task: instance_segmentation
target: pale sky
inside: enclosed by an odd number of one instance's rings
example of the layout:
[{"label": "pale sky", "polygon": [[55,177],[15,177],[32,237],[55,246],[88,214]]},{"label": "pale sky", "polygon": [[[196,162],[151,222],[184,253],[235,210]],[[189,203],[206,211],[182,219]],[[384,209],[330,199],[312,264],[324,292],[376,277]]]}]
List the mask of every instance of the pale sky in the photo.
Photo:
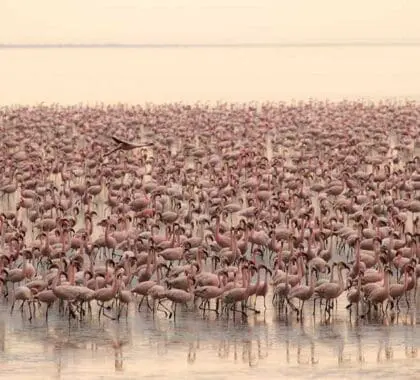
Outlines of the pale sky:
[{"label": "pale sky", "polygon": [[418,22],[420,14],[420,0],[152,0],[0,0],[0,43],[124,43],[259,43],[330,41],[379,40],[420,40],[420,28]]}]

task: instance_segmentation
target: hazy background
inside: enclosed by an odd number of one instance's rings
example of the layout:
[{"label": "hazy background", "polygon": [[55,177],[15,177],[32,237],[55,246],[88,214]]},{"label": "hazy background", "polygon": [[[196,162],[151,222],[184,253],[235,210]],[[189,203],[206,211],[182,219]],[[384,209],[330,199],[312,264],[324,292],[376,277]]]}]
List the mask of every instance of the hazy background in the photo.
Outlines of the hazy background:
[{"label": "hazy background", "polygon": [[[186,101],[288,101],[312,98],[335,100],[360,98],[376,100],[386,98],[420,100],[420,0],[186,0],[0,0],[0,83],[0,104],[69,103],[123,102],[130,103]],[[117,48],[45,48],[42,44],[107,44],[156,44],[160,47]],[[3,45],[20,45],[11,50]],[[260,44],[258,48],[240,44]],[[31,44],[38,48],[22,48]],[[175,44],[190,45],[174,48]],[[261,44],[278,44],[270,47]],[[222,47],[209,46],[229,44]]]},{"label": "hazy background", "polygon": [[348,1],[326,0],[147,0],[0,0],[0,43],[7,44],[26,43],[102,43],[106,42],[119,43],[190,43],[287,42],[374,40],[420,40],[419,18],[420,14],[420,0],[356,0]]}]

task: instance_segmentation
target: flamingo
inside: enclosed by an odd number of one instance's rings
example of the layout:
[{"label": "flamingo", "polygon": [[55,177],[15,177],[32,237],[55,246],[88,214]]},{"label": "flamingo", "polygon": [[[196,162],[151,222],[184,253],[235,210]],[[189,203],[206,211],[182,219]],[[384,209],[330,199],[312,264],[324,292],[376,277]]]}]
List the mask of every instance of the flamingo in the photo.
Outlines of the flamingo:
[{"label": "flamingo", "polygon": [[[410,265],[406,265],[404,269],[404,283],[402,284],[396,283],[398,284],[393,284],[389,286],[389,295],[392,300],[391,303],[391,309],[392,311],[394,305],[393,301],[397,301],[396,302],[397,311],[400,311],[399,306],[399,302],[401,298],[407,291],[409,280],[409,276],[414,272],[414,268]],[[409,303],[407,306],[409,307]]]},{"label": "flamingo", "polygon": [[23,313],[23,307],[26,301],[26,303],[27,303],[30,316],[29,315],[29,320],[32,320],[33,315],[32,314],[31,303],[33,299],[33,295],[34,293],[31,289],[26,286],[19,286],[15,291],[13,303],[12,304],[10,314],[11,312],[12,315],[15,304],[16,301],[20,300],[22,301],[20,309]]},{"label": "flamingo", "polygon": [[48,321],[48,315],[50,307],[53,305],[58,298],[57,298],[52,289],[48,289],[42,290],[38,292],[36,288],[34,288],[30,289],[34,292],[34,294],[33,298],[39,302],[44,303],[47,305],[45,316],[46,321]]},{"label": "flamingo", "polygon": [[201,286],[197,287],[194,291],[194,295],[202,299],[203,301],[199,308],[203,310],[203,315],[206,310],[206,305],[208,305],[210,310],[214,311],[218,316],[217,304],[215,309],[210,309],[210,300],[215,299],[219,300],[219,298],[224,294],[226,284],[224,283],[223,276],[228,277],[227,271],[223,270],[218,272],[218,286],[211,285]]},{"label": "flamingo", "polygon": [[180,289],[170,289],[165,292],[165,296],[168,300],[172,301],[172,312],[169,316],[170,319],[173,314],[174,320],[176,316],[176,305],[179,303],[186,304],[194,299],[194,294],[192,290],[192,286],[194,283],[194,277],[190,275],[188,275],[188,287],[187,291]]},{"label": "flamingo", "polygon": [[93,299],[95,299],[100,303],[100,307],[98,313],[98,317],[100,320],[101,313],[105,316],[111,319],[116,319],[106,314],[104,308],[104,303],[112,300],[116,297],[119,287],[121,280],[122,273],[117,273],[113,280],[112,287],[108,288],[103,288],[95,290],[94,294]]},{"label": "flamingo", "polygon": [[[333,300],[339,297],[344,290],[344,286],[342,274],[342,270],[348,266],[343,262],[339,262],[337,266],[338,270],[339,282],[337,283],[332,282],[324,283],[315,287],[314,292],[315,297],[314,302],[314,309],[313,313],[315,314],[315,300],[318,298],[325,299],[327,302],[325,312],[328,312],[330,315],[329,305],[329,301]],[[333,272],[333,267],[332,270]]]},{"label": "flamingo", "polygon": [[[263,297],[264,305],[264,309],[266,310],[267,309],[266,304],[266,296],[268,292],[268,275],[269,273],[271,277],[272,276],[272,272],[267,266],[263,264],[259,264],[257,268],[257,276],[256,283],[250,287],[250,295],[255,295],[254,305],[253,309],[255,310],[256,308],[257,298],[259,297]],[[265,277],[264,281],[260,282],[260,271],[264,269],[265,271]]]},{"label": "flamingo", "polygon": [[[240,302],[244,303],[248,298],[251,290],[250,283],[248,276],[248,268],[245,264],[242,268],[242,273],[243,283],[241,287],[237,286],[237,283],[235,282],[235,286],[231,289],[224,292],[222,299],[224,304],[226,308],[230,307],[233,312],[241,312],[244,317],[247,314],[243,311],[244,310],[240,311],[235,308],[236,303]],[[238,275],[235,274],[235,281]]]},{"label": "flamingo", "polygon": [[153,146],[153,143],[150,142],[148,143],[137,144],[130,142],[124,140],[115,136],[112,136],[113,141],[118,144],[117,146],[106,153],[102,155],[103,158],[117,151],[121,150],[125,151],[129,151],[137,148],[141,148]]},{"label": "flamingo", "polygon": [[26,278],[28,269],[29,267],[28,261],[28,257],[29,253],[24,253],[23,256],[23,261],[22,268],[17,268],[9,270],[7,270],[3,269],[6,275],[5,280],[7,285],[7,282],[11,282],[13,286],[13,292],[14,290],[14,285],[21,282]]},{"label": "flamingo", "polygon": [[289,301],[295,298],[299,300],[300,304],[300,308],[295,308],[297,315],[299,321],[299,315],[303,319],[303,308],[305,301],[309,300],[312,296],[314,294],[316,278],[312,273],[317,271],[316,268],[311,268],[309,282],[309,286],[303,285],[298,285],[292,288],[289,292],[287,296]]},{"label": "flamingo", "polygon": [[[158,308],[162,308],[165,315],[170,315],[171,311],[167,309],[165,305],[162,304],[162,300],[166,298],[166,293],[167,289],[161,285],[161,272],[162,268],[170,269],[163,263],[160,263],[157,268],[156,273],[156,282],[152,286],[148,288],[147,292],[147,296],[151,297],[153,301],[153,313],[156,310],[161,310]],[[156,302],[157,300],[157,308],[155,308]]]},{"label": "flamingo", "polygon": [[382,314],[385,315],[385,310],[384,312],[383,304],[390,296],[390,289],[389,278],[392,273],[391,269],[387,265],[384,270],[384,286],[379,286],[372,290],[370,294],[367,296],[367,300],[369,303],[369,310],[362,316],[365,317],[370,311],[370,306],[380,304],[381,308]]},{"label": "flamingo", "polygon": [[356,313],[357,319],[359,316],[359,303],[362,298],[361,283],[362,285],[363,272],[359,272],[358,275],[357,280],[357,284],[356,288],[351,289],[347,294],[347,299],[349,303],[345,308],[350,310],[350,318],[351,316],[351,308],[353,304],[356,304]]}]

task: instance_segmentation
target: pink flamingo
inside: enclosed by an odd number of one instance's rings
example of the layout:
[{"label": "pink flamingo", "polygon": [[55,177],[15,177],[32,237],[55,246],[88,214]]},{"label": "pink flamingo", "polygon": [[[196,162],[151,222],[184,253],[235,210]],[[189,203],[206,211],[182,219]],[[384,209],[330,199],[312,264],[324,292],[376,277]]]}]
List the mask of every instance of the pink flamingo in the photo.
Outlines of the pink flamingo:
[{"label": "pink flamingo", "polygon": [[309,300],[312,296],[315,288],[316,276],[313,275],[313,272],[317,272],[315,268],[312,268],[311,272],[310,270],[309,286],[305,285],[298,285],[294,287],[289,291],[288,298],[290,300],[297,298],[300,303],[300,308],[295,308],[297,315],[297,319],[303,318],[303,309],[305,301]]},{"label": "pink flamingo", "polygon": [[188,278],[188,289],[187,291],[180,289],[170,289],[165,292],[165,296],[168,300],[172,301],[172,313],[170,313],[169,317],[170,319],[173,314],[175,320],[176,314],[176,307],[178,303],[185,304],[193,300],[194,296],[194,294],[192,290],[192,285],[194,284],[194,280],[193,276],[189,275]]}]

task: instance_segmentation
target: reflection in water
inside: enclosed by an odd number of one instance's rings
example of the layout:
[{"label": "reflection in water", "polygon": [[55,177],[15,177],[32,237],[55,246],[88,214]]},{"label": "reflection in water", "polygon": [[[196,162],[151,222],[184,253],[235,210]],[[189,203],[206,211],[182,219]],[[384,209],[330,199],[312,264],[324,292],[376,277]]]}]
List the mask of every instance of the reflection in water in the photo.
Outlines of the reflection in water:
[{"label": "reflection in water", "polygon": [[5,320],[1,319],[0,319],[0,350],[1,352],[5,352],[6,344],[5,346],[6,336],[6,329]]},{"label": "reflection in water", "polygon": [[[400,378],[412,376],[418,367],[416,360],[419,344],[416,334],[413,312],[407,313],[383,325],[365,322],[349,322],[345,314],[334,315],[329,321],[319,321],[309,318],[303,324],[290,317],[286,322],[275,319],[270,313],[243,321],[204,319],[182,311],[176,324],[166,319],[154,318],[150,315],[141,315],[130,309],[129,321],[120,323],[95,320],[73,323],[70,329],[67,322],[53,314],[48,325],[41,319],[35,320],[32,324],[18,314],[11,317],[4,303],[1,307],[0,335],[2,364],[0,371],[0,378],[21,379],[33,372],[35,378],[114,378],[121,372],[124,378],[142,376],[181,378],[188,376],[195,378],[206,378],[211,374],[219,378],[236,377],[276,377],[280,375],[305,378],[313,375],[331,378],[342,377],[342,372],[352,368],[351,375],[346,372],[346,378],[357,378],[362,374],[369,377],[387,373],[395,365],[403,366]],[[24,360],[25,370],[20,368]]]}]

